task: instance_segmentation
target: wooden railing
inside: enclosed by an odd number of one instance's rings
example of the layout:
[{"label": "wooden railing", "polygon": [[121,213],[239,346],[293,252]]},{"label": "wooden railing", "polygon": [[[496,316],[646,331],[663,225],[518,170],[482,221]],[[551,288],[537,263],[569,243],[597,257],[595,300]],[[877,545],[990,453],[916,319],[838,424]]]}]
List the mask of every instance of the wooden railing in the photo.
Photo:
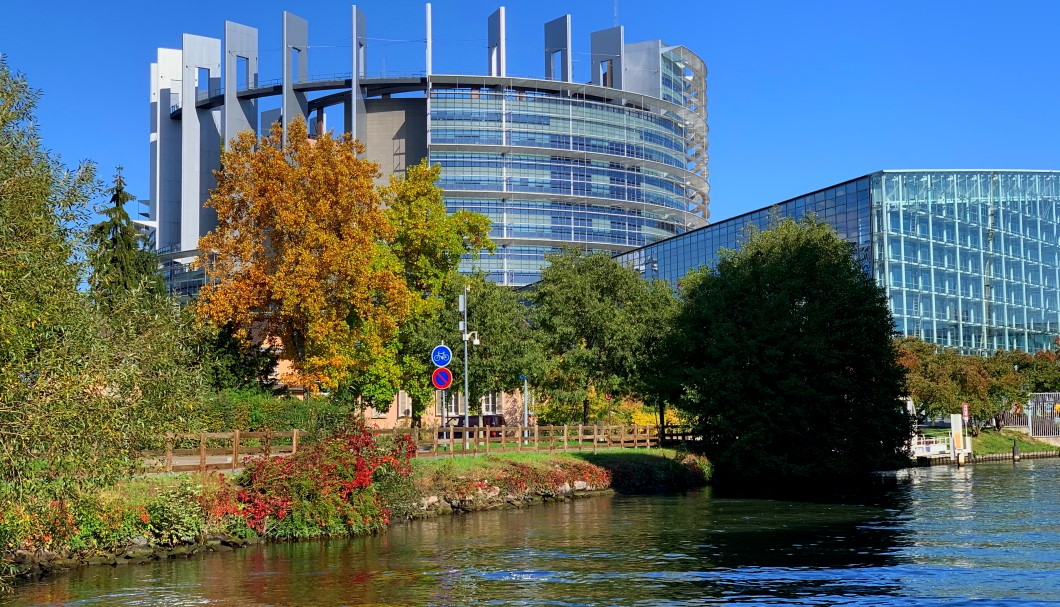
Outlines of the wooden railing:
[{"label": "wooden railing", "polygon": [[[595,451],[617,448],[652,448],[699,440],[689,426],[621,425],[550,425],[546,426],[455,427],[371,429],[374,436],[408,436],[416,443],[416,457],[430,457],[530,451]],[[146,459],[164,472],[200,472],[241,469],[245,455],[270,457],[290,455],[298,451],[300,430],[285,432],[248,432],[166,433],[164,452],[144,453]]]},{"label": "wooden railing", "polygon": [[454,456],[458,454],[481,454],[528,451],[596,451],[607,448],[650,448],[659,446],[658,426],[564,425],[545,426],[459,427],[372,429],[373,435],[400,435],[409,436],[415,444],[417,457]]},{"label": "wooden railing", "polygon": [[[164,457],[163,468],[165,472],[186,472],[197,471],[201,473],[211,470],[229,470],[241,467],[242,456],[249,454],[267,457],[292,454],[298,451],[299,430],[284,432],[263,431],[259,432],[242,432],[238,431],[215,433],[166,433],[166,448],[164,454],[153,454]],[[198,455],[197,463],[174,464],[174,457],[186,457]],[[177,448],[181,443],[197,442],[196,448]],[[208,462],[209,457],[226,456],[222,462]]]}]

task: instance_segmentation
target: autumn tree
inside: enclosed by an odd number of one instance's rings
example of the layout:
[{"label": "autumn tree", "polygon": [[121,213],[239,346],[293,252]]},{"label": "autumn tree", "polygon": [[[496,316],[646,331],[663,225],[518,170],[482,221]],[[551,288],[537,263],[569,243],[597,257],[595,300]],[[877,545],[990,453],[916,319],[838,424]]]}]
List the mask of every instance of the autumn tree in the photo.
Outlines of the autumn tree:
[{"label": "autumn tree", "polygon": [[863,270],[849,243],[839,238],[832,227],[811,218],[800,222],[778,221],[767,231],[750,231],[740,251],[723,251],[716,266],[699,270],[682,281],[682,309],[671,342],[671,365],[682,370],[682,406],[705,434],[704,447],[714,463],[718,482],[767,486],[851,477],[899,464],[912,428],[902,400],[902,375],[892,338],[895,327],[882,290]]},{"label": "autumn tree", "polygon": [[94,301],[103,308],[111,309],[118,298],[139,294],[144,291],[159,295],[163,290],[161,277],[158,271],[158,259],[144,238],[135,227],[124,207],[135,198],[125,190],[125,183],[119,167],[110,190],[110,206],[103,211],[105,219],[91,227],[88,234],[89,260],[92,269],[88,281]]},{"label": "autumn tree", "polygon": [[[1055,350],[1043,350],[1036,352],[1028,368],[1020,370],[1026,380],[1026,387],[1031,392],[1060,392],[1060,358]],[[1056,348],[1060,351],[1060,337],[1055,337],[1054,342]]]},{"label": "autumn tree", "polygon": [[1027,379],[1033,375],[1037,359],[1021,351],[998,350],[986,358],[976,355],[963,355],[955,349],[938,346],[913,337],[906,337],[897,341],[900,363],[907,369],[906,384],[907,393],[912,399],[921,419],[935,418],[962,412],[962,404],[968,404],[971,434],[978,435],[982,429],[991,424],[998,430],[1003,426],[1003,414],[1009,411],[1014,404],[1024,402],[1033,383]]},{"label": "autumn tree", "polygon": [[[294,363],[295,373],[286,379],[313,389],[355,385],[357,393],[371,390],[369,401],[386,400],[381,392],[396,392],[398,377],[393,341],[401,323],[409,316],[413,301],[401,261],[388,244],[396,235],[373,184],[379,167],[362,158],[364,147],[347,134],[335,139],[328,134],[311,142],[302,119],[290,123],[285,146],[279,125],[259,141],[251,132],[241,133],[222,154],[222,168],[217,174],[217,184],[207,204],[217,211],[217,228],[199,240],[200,262],[208,278],[196,309],[218,327],[230,325],[238,340],[257,342],[267,335],[281,339],[284,355]],[[367,377],[375,378],[370,384],[361,383]]]},{"label": "autumn tree", "polygon": [[396,372],[400,378],[400,384],[410,398],[414,418],[418,420],[432,401],[435,391],[430,381],[430,374],[434,367],[429,360],[429,353],[434,346],[444,341],[455,344],[460,338],[456,325],[453,292],[458,281],[458,267],[462,257],[475,258],[483,251],[492,252],[495,247],[489,237],[490,221],[486,216],[464,210],[448,213],[440,189],[436,184],[440,177],[440,165],[429,165],[426,160],[407,168],[404,175],[392,175],[387,186],[380,190],[386,216],[395,230],[389,242],[392,251],[399,261],[410,292],[411,309],[409,317],[400,328],[393,347],[397,361]]}]

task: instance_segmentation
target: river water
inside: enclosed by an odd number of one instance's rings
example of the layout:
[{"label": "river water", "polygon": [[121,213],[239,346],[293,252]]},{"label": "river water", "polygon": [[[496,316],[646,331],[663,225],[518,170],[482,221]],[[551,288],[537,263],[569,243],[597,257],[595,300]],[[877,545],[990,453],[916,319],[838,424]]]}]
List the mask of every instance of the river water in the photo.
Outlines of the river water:
[{"label": "river water", "polygon": [[348,540],[274,545],[139,566],[88,568],[22,586],[5,604],[102,606],[163,605],[535,605],[563,606],[808,605],[920,606],[925,605],[1060,605],[1060,460],[1037,460],[1018,463],[986,463],[964,468],[934,467],[900,472],[900,483],[884,495],[860,504],[721,499],[706,491],[671,496],[601,497],[517,511],[497,511],[442,518],[392,528],[386,535]]}]

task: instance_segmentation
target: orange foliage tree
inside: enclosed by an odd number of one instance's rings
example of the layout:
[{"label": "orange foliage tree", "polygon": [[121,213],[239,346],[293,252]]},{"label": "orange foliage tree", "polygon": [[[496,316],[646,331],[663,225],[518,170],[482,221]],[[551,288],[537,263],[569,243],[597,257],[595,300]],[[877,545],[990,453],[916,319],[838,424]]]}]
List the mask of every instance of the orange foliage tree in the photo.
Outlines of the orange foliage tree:
[{"label": "orange foliage tree", "polygon": [[278,124],[260,141],[250,132],[241,133],[222,155],[222,167],[207,205],[217,210],[218,226],[199,241],[200,261],[208,279],[197,304],[197,312],[219,327],[230,323],[237,338],[248,342],[265,335],[278,337],[295,370],[283,380],[313,389],[346,386],[358,379],[372,378],[371,384],[393,393],[398,373],[393,342],[401,323],[408,317],[413,301],[401,262],[388,243],[396,236],[373,182],[378,173],[377,165],[360,157],[365,147],[347,135],[336,138],[327,135],[310,142],[304,120],[291,123],[284,146]]}]

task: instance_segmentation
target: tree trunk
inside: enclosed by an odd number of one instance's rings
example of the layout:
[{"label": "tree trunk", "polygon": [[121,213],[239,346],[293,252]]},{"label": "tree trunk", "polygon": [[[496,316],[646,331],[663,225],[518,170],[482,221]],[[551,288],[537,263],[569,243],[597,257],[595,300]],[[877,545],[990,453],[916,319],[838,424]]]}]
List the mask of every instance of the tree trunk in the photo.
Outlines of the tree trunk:
[{"label": "tree trunk", "polygon": [[588,425],[589,421],[590,405],[590,400],[586,397],[583,402],[583,409],[582,424]]}]

